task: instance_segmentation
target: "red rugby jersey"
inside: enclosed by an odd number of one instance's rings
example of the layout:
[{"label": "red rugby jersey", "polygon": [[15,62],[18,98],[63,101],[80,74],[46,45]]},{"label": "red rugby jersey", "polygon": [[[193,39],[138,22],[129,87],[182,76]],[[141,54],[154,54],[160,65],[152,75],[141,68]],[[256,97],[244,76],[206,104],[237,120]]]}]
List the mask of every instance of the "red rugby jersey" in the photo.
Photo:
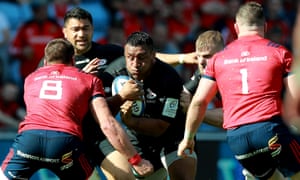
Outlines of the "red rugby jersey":
[{"label": "red rugby jersey", "polygon": [[205,77],[215,79],[222,97],[224,113],[224,128],[233,128],[243,124],[267,120],[272,116],[281,114],[283,83],[283,78],[287,76],[291,69],[292,56],[290,52],[284,47],[259,36],[246,36],[238,39],[229,44],[224,50],[214,56],[208,63],[205,74]]},{"label": "red rugby jersey", "polygon": [[99,95],[104,96],[104,92],[101,80],[94,76],[83,72],[79,72],[77,68],[71,66],[67,66],[62,64],[54,65],[42,67],[28,76],[25,81],[25,86],[24,99],[26,104],[27,114],[24,121],[20,125],[19,132],[32,129],[39,129],[60,131],[73,134],[82,138],[81,122],[84,116],[88,111],[90,100],[95,96]]}]

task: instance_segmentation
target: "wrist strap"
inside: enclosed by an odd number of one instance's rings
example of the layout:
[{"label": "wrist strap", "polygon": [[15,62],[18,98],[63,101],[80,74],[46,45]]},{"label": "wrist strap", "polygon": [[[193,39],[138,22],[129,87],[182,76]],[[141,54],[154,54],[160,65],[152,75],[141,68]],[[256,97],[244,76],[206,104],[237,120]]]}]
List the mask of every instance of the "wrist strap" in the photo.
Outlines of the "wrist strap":
[{"label": "wrist strap", "polygon": [[184,139],[189,140],[190,140],[194,139],[195,135],[195,133],[192,133],[188,131],[185,131],[184,135]]},{"label": "wrist strap", "polygon": [[184,64],[184,60],[185,56],[186,55],[183,54],[179,55],[179,56],[178,60],[179,64]]},{"label": "wrist strap", "polygon": [[142,158],[141,157],[138,153],[136,154],[132,157],[128,159],[128,162],[132,165],[137,165],[141,162]]}]

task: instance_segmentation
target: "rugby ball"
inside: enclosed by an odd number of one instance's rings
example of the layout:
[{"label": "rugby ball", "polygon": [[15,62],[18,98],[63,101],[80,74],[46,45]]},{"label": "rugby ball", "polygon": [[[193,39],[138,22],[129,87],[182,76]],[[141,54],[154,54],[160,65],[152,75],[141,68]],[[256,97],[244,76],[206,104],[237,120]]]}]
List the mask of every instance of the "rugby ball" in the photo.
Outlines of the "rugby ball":
[{"label": "rugby ball", "polygon": [[[111,90],[112,88],[112,95],[115,95],[119,93],[120,92],[124,85],[130,78],[129,76],[121,75],[116,77],[115,77],[114,81],[113,79]],[[141,116],[144,112],[145,106],[145,102],[141,100],[136,100],[138,101],[134,101],[132,108],[132,115],[137,116]],[[142,99],[144,99],[143,97]]]},{"label": "rugby ball", "polygon": [[112,85],[112,95],[114,95],[118,94],[123,87],[124,85],[130,78],[129,76],[121,75],[119,76],[118,76],[113,80]]},{"label": "rugby ball", "polygon": [[145,108],[145,102],[141,100],[137,100],[133,102],[132,109],[132,115],[137,116],[142,116],[144,112]]}]

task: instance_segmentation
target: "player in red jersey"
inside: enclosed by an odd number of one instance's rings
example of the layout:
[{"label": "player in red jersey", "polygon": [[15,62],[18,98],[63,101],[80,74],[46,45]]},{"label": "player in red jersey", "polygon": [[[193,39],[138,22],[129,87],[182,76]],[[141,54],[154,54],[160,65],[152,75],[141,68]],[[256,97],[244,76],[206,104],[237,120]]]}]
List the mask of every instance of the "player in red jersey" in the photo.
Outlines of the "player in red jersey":
[{"label": "player in red jersey", "polygon": [[114,118],[111,113],[104,97],[104,92],[101,80],[94,76],[83,72],[74,67],[73,54],[74,56],[74,49],[71,43],[63,39],[56,39],[49,42],[45,49],[45,67],[40,68],[28,76],[25,81],[25,90],[24,97],[27,109],[27,114],[23,122],[20,124],[17,137],[1,167],[5,175],[9,179],[29,179],[39,168],[47,168],[54,172],[61,179],[86,179],[91,175],[93,168],[85,157],[82,141],[82,121],[90,106],[90,108],[95,119],[99,124],[101,129],[108,139],[120,152],[126,156],[133,167],[141,174],[146,174],[151,172],[153,168],[149,161],[142,159],[129,141],[128,137],[120,125]]},{"label": "player in red jersey", "polygon": [[289,176],[292,180],[300,179],[300,141],[299,136],[294,136],[286,125],[282,119],[282,93],[285,87],[287,94],[293,85],[292,84],[295,75],[289,74],[291,68],[292,58],[291,53],[284,47],[264,38],[265,28],[265,19],[262,6],[258,3],[254,2],[248,2],[241,6],[236,16],[235,29],[238,35],[238,39],[229,44],[224,50],[214,55],[209,61],[187,113],[187,120],[185,130],[185,135],[178,148],[178,154],[182,156],[186,156],[185,150],[193,151],[195,143],[193,139],[197,130],[203,119],[207,105],[219,90],[222,98],[224,115],[223,127],[227,130],[227,141],[236,158],[251,174],[260,179],[284,179]]}]

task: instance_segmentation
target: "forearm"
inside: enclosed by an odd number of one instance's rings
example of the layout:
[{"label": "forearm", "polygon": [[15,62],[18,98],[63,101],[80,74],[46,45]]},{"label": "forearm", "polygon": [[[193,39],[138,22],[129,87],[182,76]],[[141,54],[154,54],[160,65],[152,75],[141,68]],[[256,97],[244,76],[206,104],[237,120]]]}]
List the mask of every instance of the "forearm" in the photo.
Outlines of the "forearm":
[{"label": "forearm", "polygon": [[111,122],[109,126],[103,125],[101,125],[101,129],[110,143],[111,143],[114,148],[129,159],[130,158],[134,156],[137,152],[134,148],[129,140],[129,139],[123,128],[121,127],[119,123],[118,123],[113,119],[112,119],[108,121],[112,121]]},{"label": "forearm", "polygon": [[205,112],[207,106],[208,105],[203,103],[201,104],[193,104],[193,101],[188,110],[186,121],[185,132],[185,136],[184,138],[189,140],[193,139],[196,134],[196,133],[204,118]]},{"label": "forearm", "polygon": [[128,137],[126,133],[120,124],[112,115],[104,98],[95,98],[97,99],[92,100],[91,106],[91,110],[94,117],[100,126],[100,127],[102,131],[114,148],[128,158],[130,158],[136,154],[137,152],[134,148],[132,144],[130,142]]},{"label": "forearm", "polygon": [[197,64],[198,62],[197,57],[197,53],[195,52],[192,52],[188,53],[184,53],[172,54],[156,53],[156,57],[161,60],[173,66],[175,66],[181,64]]},{"label": "forearm", "polygon": [[160,53],[156,53],[156,57],[165,62],[173,66],[180,65],[178,64],[183,64],[184,62],[184,60],[185,54],[181,53],[183,54],[168,54]]}]

